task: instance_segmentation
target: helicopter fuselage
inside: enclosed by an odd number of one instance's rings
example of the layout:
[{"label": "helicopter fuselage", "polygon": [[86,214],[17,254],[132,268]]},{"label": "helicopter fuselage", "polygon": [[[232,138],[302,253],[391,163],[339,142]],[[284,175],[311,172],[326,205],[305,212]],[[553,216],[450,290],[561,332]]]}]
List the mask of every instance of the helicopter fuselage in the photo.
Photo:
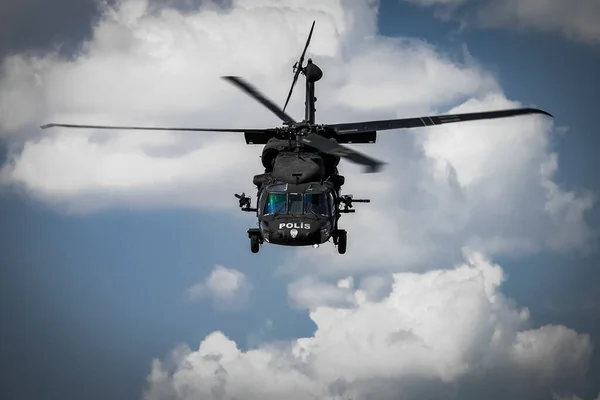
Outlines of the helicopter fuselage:
[{"label": "helicopter fuselage", "polygon": [[278,245],[291,246],[314,246],[327,242],[336,231],[339,216],[337,204],[338,194],[333,184],[329,182],[316,182],[290,183],[272,179],[269,183],[260,187],[257,198],[256,213],[259,228],[248,232],[258,236],[260,244],[264,242]]},{"label": "helicopter fuselage", "polygon": [[[350,209],[352,201],[368,202],[368,200],[354,200],[349,196],[340,196],[340,190],[345,181],[344,177],[338,174],[337,165],[339,158],[321,154],[314,151],[304,151],[300,148],[287,146],[273,141],[271,146],[267,145],[263,151],[263,163],[265,167],[265,173],[256,175],[253,181],[257,188],[256,208],[250,208],[250,197],[236,195],[240,200],[242,210],[256,212],[259,227],[249,229],[248,234],[251,240],[251,250],[257,253],[260,245],[265,242],[276,245],[291,246],[317,246],[332,239],[339,252],[344,254],[346,246],[346,231],[338,229],[338,221],[342,213],[355,211]],[[342,210],[340,204],[345,205]]]}]

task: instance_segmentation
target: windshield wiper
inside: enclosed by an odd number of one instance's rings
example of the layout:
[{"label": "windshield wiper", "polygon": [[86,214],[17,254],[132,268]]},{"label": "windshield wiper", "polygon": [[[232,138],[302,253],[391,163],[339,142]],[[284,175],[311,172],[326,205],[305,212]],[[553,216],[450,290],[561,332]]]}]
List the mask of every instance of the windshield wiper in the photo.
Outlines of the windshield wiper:
[{"label": "windshield wiper", "polygon": [[318,214],[311,208],[310,211],[316,218],[320,218],[320,215]]},{"label": "windshield wiper", "polygon": [[317,218],[320,218],[326,215],[319,214],[315,212],[313,207],[311,206],[308,212],[307,210],[306,212],[306,208],[305,210],[305,214],[307,214],[309,212],[312,214]]}]

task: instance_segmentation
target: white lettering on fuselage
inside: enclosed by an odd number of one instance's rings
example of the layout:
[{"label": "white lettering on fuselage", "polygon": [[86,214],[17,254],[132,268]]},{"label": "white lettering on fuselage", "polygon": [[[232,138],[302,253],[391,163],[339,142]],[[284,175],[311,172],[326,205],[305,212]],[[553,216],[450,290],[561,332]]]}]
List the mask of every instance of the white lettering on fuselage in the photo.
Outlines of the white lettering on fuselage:
[{"label": "white lettering on fuselage", "polygon": [[289,222],[291,223],[280,223],[279,225],[279,229],[287,228],[290,229],[294,228],[297,229],[310,229],[310,223],[298,222],[293,223]]}]

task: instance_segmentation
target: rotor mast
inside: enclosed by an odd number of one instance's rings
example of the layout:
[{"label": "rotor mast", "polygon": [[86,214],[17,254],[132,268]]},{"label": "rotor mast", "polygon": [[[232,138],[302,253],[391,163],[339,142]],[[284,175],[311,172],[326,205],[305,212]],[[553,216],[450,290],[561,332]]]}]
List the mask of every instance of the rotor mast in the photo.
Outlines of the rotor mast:
[{"label": "rotor mast", "polygon": [[308,59],[306,66],[303,66],[304,58],[311,39],[315,24],[313,20],[309,34],[302,53],[299,59],[293,66],[294,77],[283,109],[284,113],[288,104],[299,75],[301,72],[306,78],[305,112],[304,123],[314,124],[315,120],[315,105],[316,99],[314,95],[315,91],[315,82],[322,78],[323,74],[319,67],[312,63],[312,59]]},{"label": "rotor mast", "polygon": [[315,102],[318,100],[315,96],[315,83],[322,78],[323,74],[322,70],[315,64],[313,63],[311,59],[308,59],[306,67],[303,68],[303,73],[306,79],[306,89],[305,112],[305,121],[311,124],[315,124],[315,111],[316,113]]}]

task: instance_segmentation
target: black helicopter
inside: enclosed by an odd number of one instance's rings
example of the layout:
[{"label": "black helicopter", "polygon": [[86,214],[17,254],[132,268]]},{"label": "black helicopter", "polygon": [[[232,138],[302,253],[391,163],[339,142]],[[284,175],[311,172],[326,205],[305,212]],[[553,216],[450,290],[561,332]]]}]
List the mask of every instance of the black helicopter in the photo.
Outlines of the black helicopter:
[{"label": "black helicopter", "polygon": [[[55,127],[106,129],[220,132],[243,132],[247,144],[263,145],[262,158],[264,173],[254,176],[253,182],[257,189],[256,207],[252,207],[251,198],[244,193],[235,195],[242,211],[256,213],[259,228],[248,228],[251,251],[256,254],[264,242],[288,246],[318,246],[332,239],[340,254],[345,254],[347,245],[347,232],[339,227],[339,219],[342,213],[354,213],[353,203],[369,203],[368,199],[354,199],[352,195],[341,195],[341,189],[346,179],[337,170],[341,157],[364,166],[367,173],[379,172],[384,163],[341,144],[364,144],[376,142],[377,131],[431,126],[459,122],[508,117],[530,114],[542,114],[552,117],[548,112],[534,108],[524,108],[493,111],[335,124],[315,124],[315,83],[323,77],[323,72],[310,58],[302,65],[315,25],[313,21],[304,49],[299,60],[293,67],[294,76],[283,110],[240,77],[229,76],[223,77],[262,104],[283,121],[283,127],[260,129],[180,128],[63,124],[53,123],[41,126],[42,129]],[[290,117],[285,111],[300,73],[304,75],[306,83],[304,120],[299,122]]]}]

